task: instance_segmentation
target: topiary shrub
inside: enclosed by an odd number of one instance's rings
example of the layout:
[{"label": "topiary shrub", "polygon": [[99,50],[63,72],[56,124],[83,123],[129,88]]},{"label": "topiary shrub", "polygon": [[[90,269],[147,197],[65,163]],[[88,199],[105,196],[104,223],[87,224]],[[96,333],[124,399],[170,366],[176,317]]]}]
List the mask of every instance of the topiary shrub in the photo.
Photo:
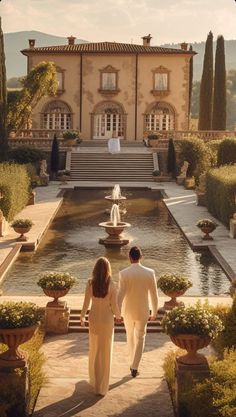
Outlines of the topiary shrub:
[{"label": "topiary shrub", "polygon": [[16,164],[2,163],[0,166],[0,192],[3,196],[0,200],[0,208],[2,211],[5,218],[9,221],[13,220],[16,214],[20,212],[27,204],[29,196],[30,180],[29,176],[28,176],[26,167],[21,165]]},{"label": "topiary shrub", "polygon": [[201,173],[202,173],[208,170],[210,166],[210,158],[207,146],[202,139],[194,137],[178,140],[179,156],[180,161],[188,161],[189,165],[187,173],[187,176],[191,177],[194,176],[197,181]]},{"label": "topiary shrub", "polygon": [[9,151],[9,160],[13,161],[20,164],[36,163],[40,161],[41,160],[45,159],[45,154],[42,150],[29,146],[23,145]]},{"label": "topiary shrub", "polygon": [[229,164],[235,164],[236,162],[236,138],[224,138],[226,139],[222,140],[219,146],[218,152],[217,165],[219,166]]},{"label": "topiary shrub", "polygon": [[229,221],[233,214],[236,210],[235,198],[236,190],[236,164],[231,166],[229,165],[223,166],[219,168],[214,168],[207,172],[206,177],[206,201],[207,207],[209,211],[213,216],[217,218],[229,228]]},{"label": "topiary shrub", "polygon": [[216,167],[217,165],[218,155],[219,147],[222,141],[222,139],[215,139],[217,140],[213,140],[206,142],[206,146],[208,150],[210,161],[211,168],[212,167]]}]

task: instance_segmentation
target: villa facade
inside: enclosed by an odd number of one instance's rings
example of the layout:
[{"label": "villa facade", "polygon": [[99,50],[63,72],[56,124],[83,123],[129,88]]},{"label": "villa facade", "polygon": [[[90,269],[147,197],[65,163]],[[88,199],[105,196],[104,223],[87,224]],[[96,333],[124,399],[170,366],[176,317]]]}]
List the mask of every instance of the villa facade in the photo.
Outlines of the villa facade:
[{"label": "villa facade", "polygon": [[29,48],[22,51],[28,60],[28,72],[34,66],[43,61],[50,61],[55,63],[57,69],[58,89],[56,97],[44,97],[34,109],[32,119],[32,128],[60,130],[72,129],[81,131],[82,139],[91,140],[108,139],[115,136],[131,141],[141,141],[146,132],[172,130],[188,130],[189,120],[189,64],[194,52],[189,51],[186,43],[181,44],[181,49],[172,49],[163,47],[151,46],[151,35],[143,37],[143,45],[139,45],[110,42],[75,44],[75,38],[71,36],[68,40],[68,45],[47,47],[37,47],[34,40],[29,40]]}]

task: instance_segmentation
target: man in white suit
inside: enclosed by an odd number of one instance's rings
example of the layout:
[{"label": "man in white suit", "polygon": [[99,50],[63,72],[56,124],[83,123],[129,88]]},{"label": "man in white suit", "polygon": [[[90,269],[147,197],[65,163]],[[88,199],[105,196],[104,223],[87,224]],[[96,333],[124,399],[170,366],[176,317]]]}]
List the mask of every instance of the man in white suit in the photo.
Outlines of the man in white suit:
[{"label": "man in white suit", "polygon": [[[119,305],[121,307],[127,336],[127,340],[130,356],[130,369],[132,377],[136,377],[138,373],[138,368],[144,347],[147,323],[149,319],[153,321],[156,319],[158,304],[157,288],[155,274],[154,270],[143,266],[140,262],[142,257],[142,253],[139,247],[131,247],[129,254],[131,265],[119,273],[119,291],[118,295]],[[151,300],[151,316],[149,304]]]}]

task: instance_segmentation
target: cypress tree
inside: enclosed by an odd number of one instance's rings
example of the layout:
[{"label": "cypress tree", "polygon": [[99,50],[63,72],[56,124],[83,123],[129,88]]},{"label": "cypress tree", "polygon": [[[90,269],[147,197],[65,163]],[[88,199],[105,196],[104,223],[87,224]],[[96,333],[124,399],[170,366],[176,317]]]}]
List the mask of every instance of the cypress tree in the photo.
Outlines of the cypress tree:
[{"label": "cypress tree", "polygon": [[[190,115],[191,107],[191,102],[192,92],[193,76],[193,55],[190,59],[189,66],[189,113]],[[189,50],[190,51],[192,52],[193,48],[192,49],[192,45],[190,45]]]},{"label": "cypress tree", "polygon": [[56,134],[54,134],[54,138],[52,144],[51,154],[50,159],[50,168],[54,179],[59,169],[59,146]]},{"label": "cypress tree", "polygon": [[200,90],[200,102],[199,119],[198,130],[211,130],[212,120],[212,109],[213,87],[213,36],[212,32],[209,32],[205,46],[205,50],[202,76]]},{"label": "cypress tree", "polygon": [[5,160],[7,155],[7,125],[6,121],[7,109],[7,99],[6,78],[5,55],[4,50],[4,42],[3,33],[1,25],[1,16],[0,19],[0,160]]},{"label": "cypress tree", "polygon": [[212,130],[226,130],[226,80],[225,57],[224,40],[223,36],[218,36],[217,40],[215,60],[215,71],[214,86],[213,105],[213,109]]},{"label": "cypress tree", "polygon": [[174,178],[176,177],[176,155],[175,151],[174,142],[172,138],[170,138],[168,144],[167,164],[167,172],[170,173],[171,173],[173,179]]}]

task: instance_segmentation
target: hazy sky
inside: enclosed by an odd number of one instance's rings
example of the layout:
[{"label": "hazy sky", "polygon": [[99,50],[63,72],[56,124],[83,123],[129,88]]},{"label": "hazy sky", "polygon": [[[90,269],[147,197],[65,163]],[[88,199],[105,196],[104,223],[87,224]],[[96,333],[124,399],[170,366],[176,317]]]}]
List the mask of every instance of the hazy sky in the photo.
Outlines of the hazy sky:
[{"label": "hazy sky", "polygon": [[27,30],[36,30],[54,35],[65,36],[73,35],[81,39],[93,41],[111,41],[141,43],[140,37],[149,33],[153,35],[153,44],[159,44],[185,41],[189,42],[205,40],[208,32],[212,30],[214,35],[223,34],[226,39],[236,39],[236,0],[230,0],[0,0],[0,14],[2,18],[2,24],[4,33]]}]

